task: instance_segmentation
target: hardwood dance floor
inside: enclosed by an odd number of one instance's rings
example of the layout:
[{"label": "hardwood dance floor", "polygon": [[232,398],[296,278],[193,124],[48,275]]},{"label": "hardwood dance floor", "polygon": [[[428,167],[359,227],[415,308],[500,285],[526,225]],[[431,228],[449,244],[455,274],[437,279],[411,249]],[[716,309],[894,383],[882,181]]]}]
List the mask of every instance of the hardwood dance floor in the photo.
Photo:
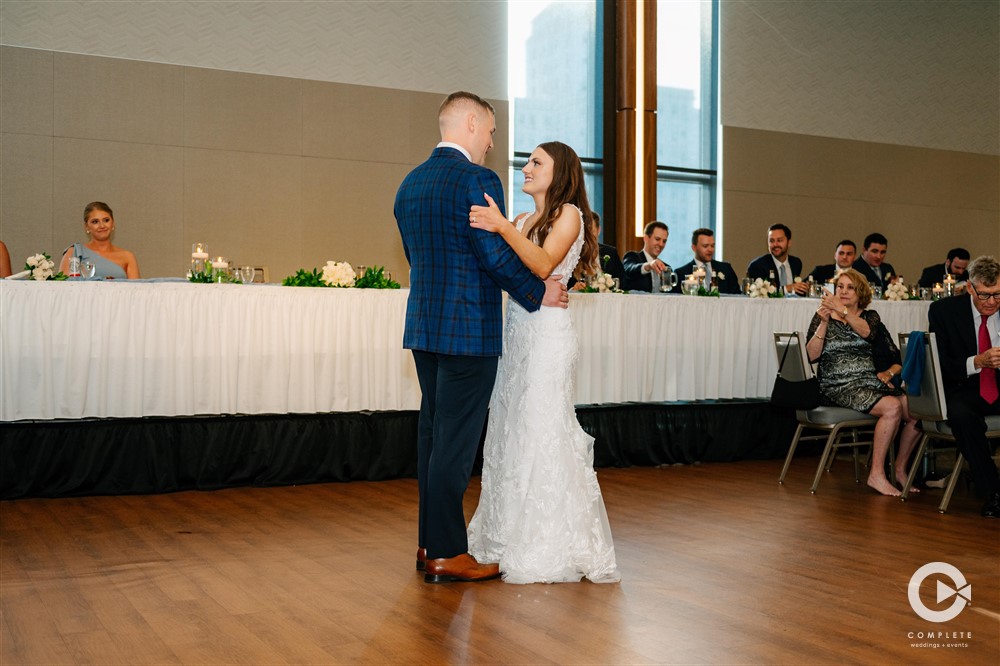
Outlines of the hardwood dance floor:
[{"label": "hardwood dance floor", "polygon": [[[0,664],[89,664],[231,663],[251,664],[400,663],[621,664],[644,663],[867,663],[1000,664],[1000,521],[979,518],[979,503],[960,486],[948,515],[937,514],[938,490],[902,504],[854,484],[850,461],[839,461],[813,497],[808,491],[816,458],[795,462],[784,487],[776,483],[782,461],[599,470],[623,579],[620,584],[509,585],[502,583],[427,585],[414,570],[416,483],[408,480],[134,496],[0,502]],[[953,620],[938,625],[918,618],[907,601],[908,580],[918,567],[935,560],[955,565],[972,585],[973,604]],[[925,605],[946,608],[951,600],[935,605],[933,578],[922,586]],[[470,513],[478,497],[478,477],[467,496]]]}]

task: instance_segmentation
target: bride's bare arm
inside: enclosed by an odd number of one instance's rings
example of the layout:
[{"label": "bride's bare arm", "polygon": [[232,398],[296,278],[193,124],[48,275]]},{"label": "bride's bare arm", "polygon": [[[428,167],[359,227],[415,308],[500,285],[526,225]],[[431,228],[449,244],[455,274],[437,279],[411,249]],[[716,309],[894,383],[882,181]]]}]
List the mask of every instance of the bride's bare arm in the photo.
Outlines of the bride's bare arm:
[{"label": "bride's bare arm", "polygon": [[510,246],[529,270],[542,279],[546,279],[567,253],[578,235],[581,221],[579,212],[572,206],[564,205],[560,213],[542,246],[538,246],[519,232],[516,227],[501,214],[493,199],[488,195],[484,195],[489,206],[472,206],[470,213],[470,226],[494,233],[498,233]]}]

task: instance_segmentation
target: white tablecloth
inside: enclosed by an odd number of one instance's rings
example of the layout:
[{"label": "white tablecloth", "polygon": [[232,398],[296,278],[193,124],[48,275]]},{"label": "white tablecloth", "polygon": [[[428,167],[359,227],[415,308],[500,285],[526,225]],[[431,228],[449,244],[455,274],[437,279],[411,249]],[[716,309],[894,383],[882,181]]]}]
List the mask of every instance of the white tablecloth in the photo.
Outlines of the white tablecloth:
[{"label": "white tablecloth", "polygon": [[[204,285],[184,283],[100,282],[4,282],[0,282],[0,421],[221,414],[307,413],[372,410],[418,410],[420,393],[411,355],[401,345],[407,291],[293,288],[257,285]],[[773,353],[772,331],[805,330],[819,301],[804,299],[761,300],[649,295],[572,294],[570,305],[581,341],[576,404],[767,397],[777,366]],[[926,329],[927,302],[888,303],[876,304],[891,333]]]}]

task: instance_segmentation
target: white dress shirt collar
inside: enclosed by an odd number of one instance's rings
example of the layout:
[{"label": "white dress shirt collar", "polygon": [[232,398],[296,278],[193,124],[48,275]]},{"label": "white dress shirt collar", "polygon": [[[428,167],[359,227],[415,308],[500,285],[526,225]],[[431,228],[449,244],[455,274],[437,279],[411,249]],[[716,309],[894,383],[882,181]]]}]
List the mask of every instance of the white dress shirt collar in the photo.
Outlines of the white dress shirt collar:
[{"label": "white dress shirt collar", "polygon": [[453,148],[459,151],[472,163],[472,158],[470,154],[466,149],[459,145],[451,142],[442,141],[437,144],[437,148],[444,147]]}]

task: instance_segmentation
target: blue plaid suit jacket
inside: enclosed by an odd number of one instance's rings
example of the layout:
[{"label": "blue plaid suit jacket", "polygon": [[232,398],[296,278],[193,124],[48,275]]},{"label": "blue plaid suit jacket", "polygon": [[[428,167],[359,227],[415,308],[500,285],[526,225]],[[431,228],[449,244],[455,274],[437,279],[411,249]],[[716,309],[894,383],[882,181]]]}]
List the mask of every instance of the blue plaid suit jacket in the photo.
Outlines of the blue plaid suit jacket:
[{"label": "blue plaid suit jacket", "polygon": [[500,236],[469,227],[469,209],[473,204],[486,205],[484,193],[489,193],[504,212],[502,184],[494,171],[472,163],[457,149],[438,146],[428,159],[407,175],[397,193],[394,209],[406,256],[411,268],[403,346],[408,349],[461,356],[499,356],[502,352],[502,289],[530,312],[539,309],[545,289],[543,282],[529,271]]}]

